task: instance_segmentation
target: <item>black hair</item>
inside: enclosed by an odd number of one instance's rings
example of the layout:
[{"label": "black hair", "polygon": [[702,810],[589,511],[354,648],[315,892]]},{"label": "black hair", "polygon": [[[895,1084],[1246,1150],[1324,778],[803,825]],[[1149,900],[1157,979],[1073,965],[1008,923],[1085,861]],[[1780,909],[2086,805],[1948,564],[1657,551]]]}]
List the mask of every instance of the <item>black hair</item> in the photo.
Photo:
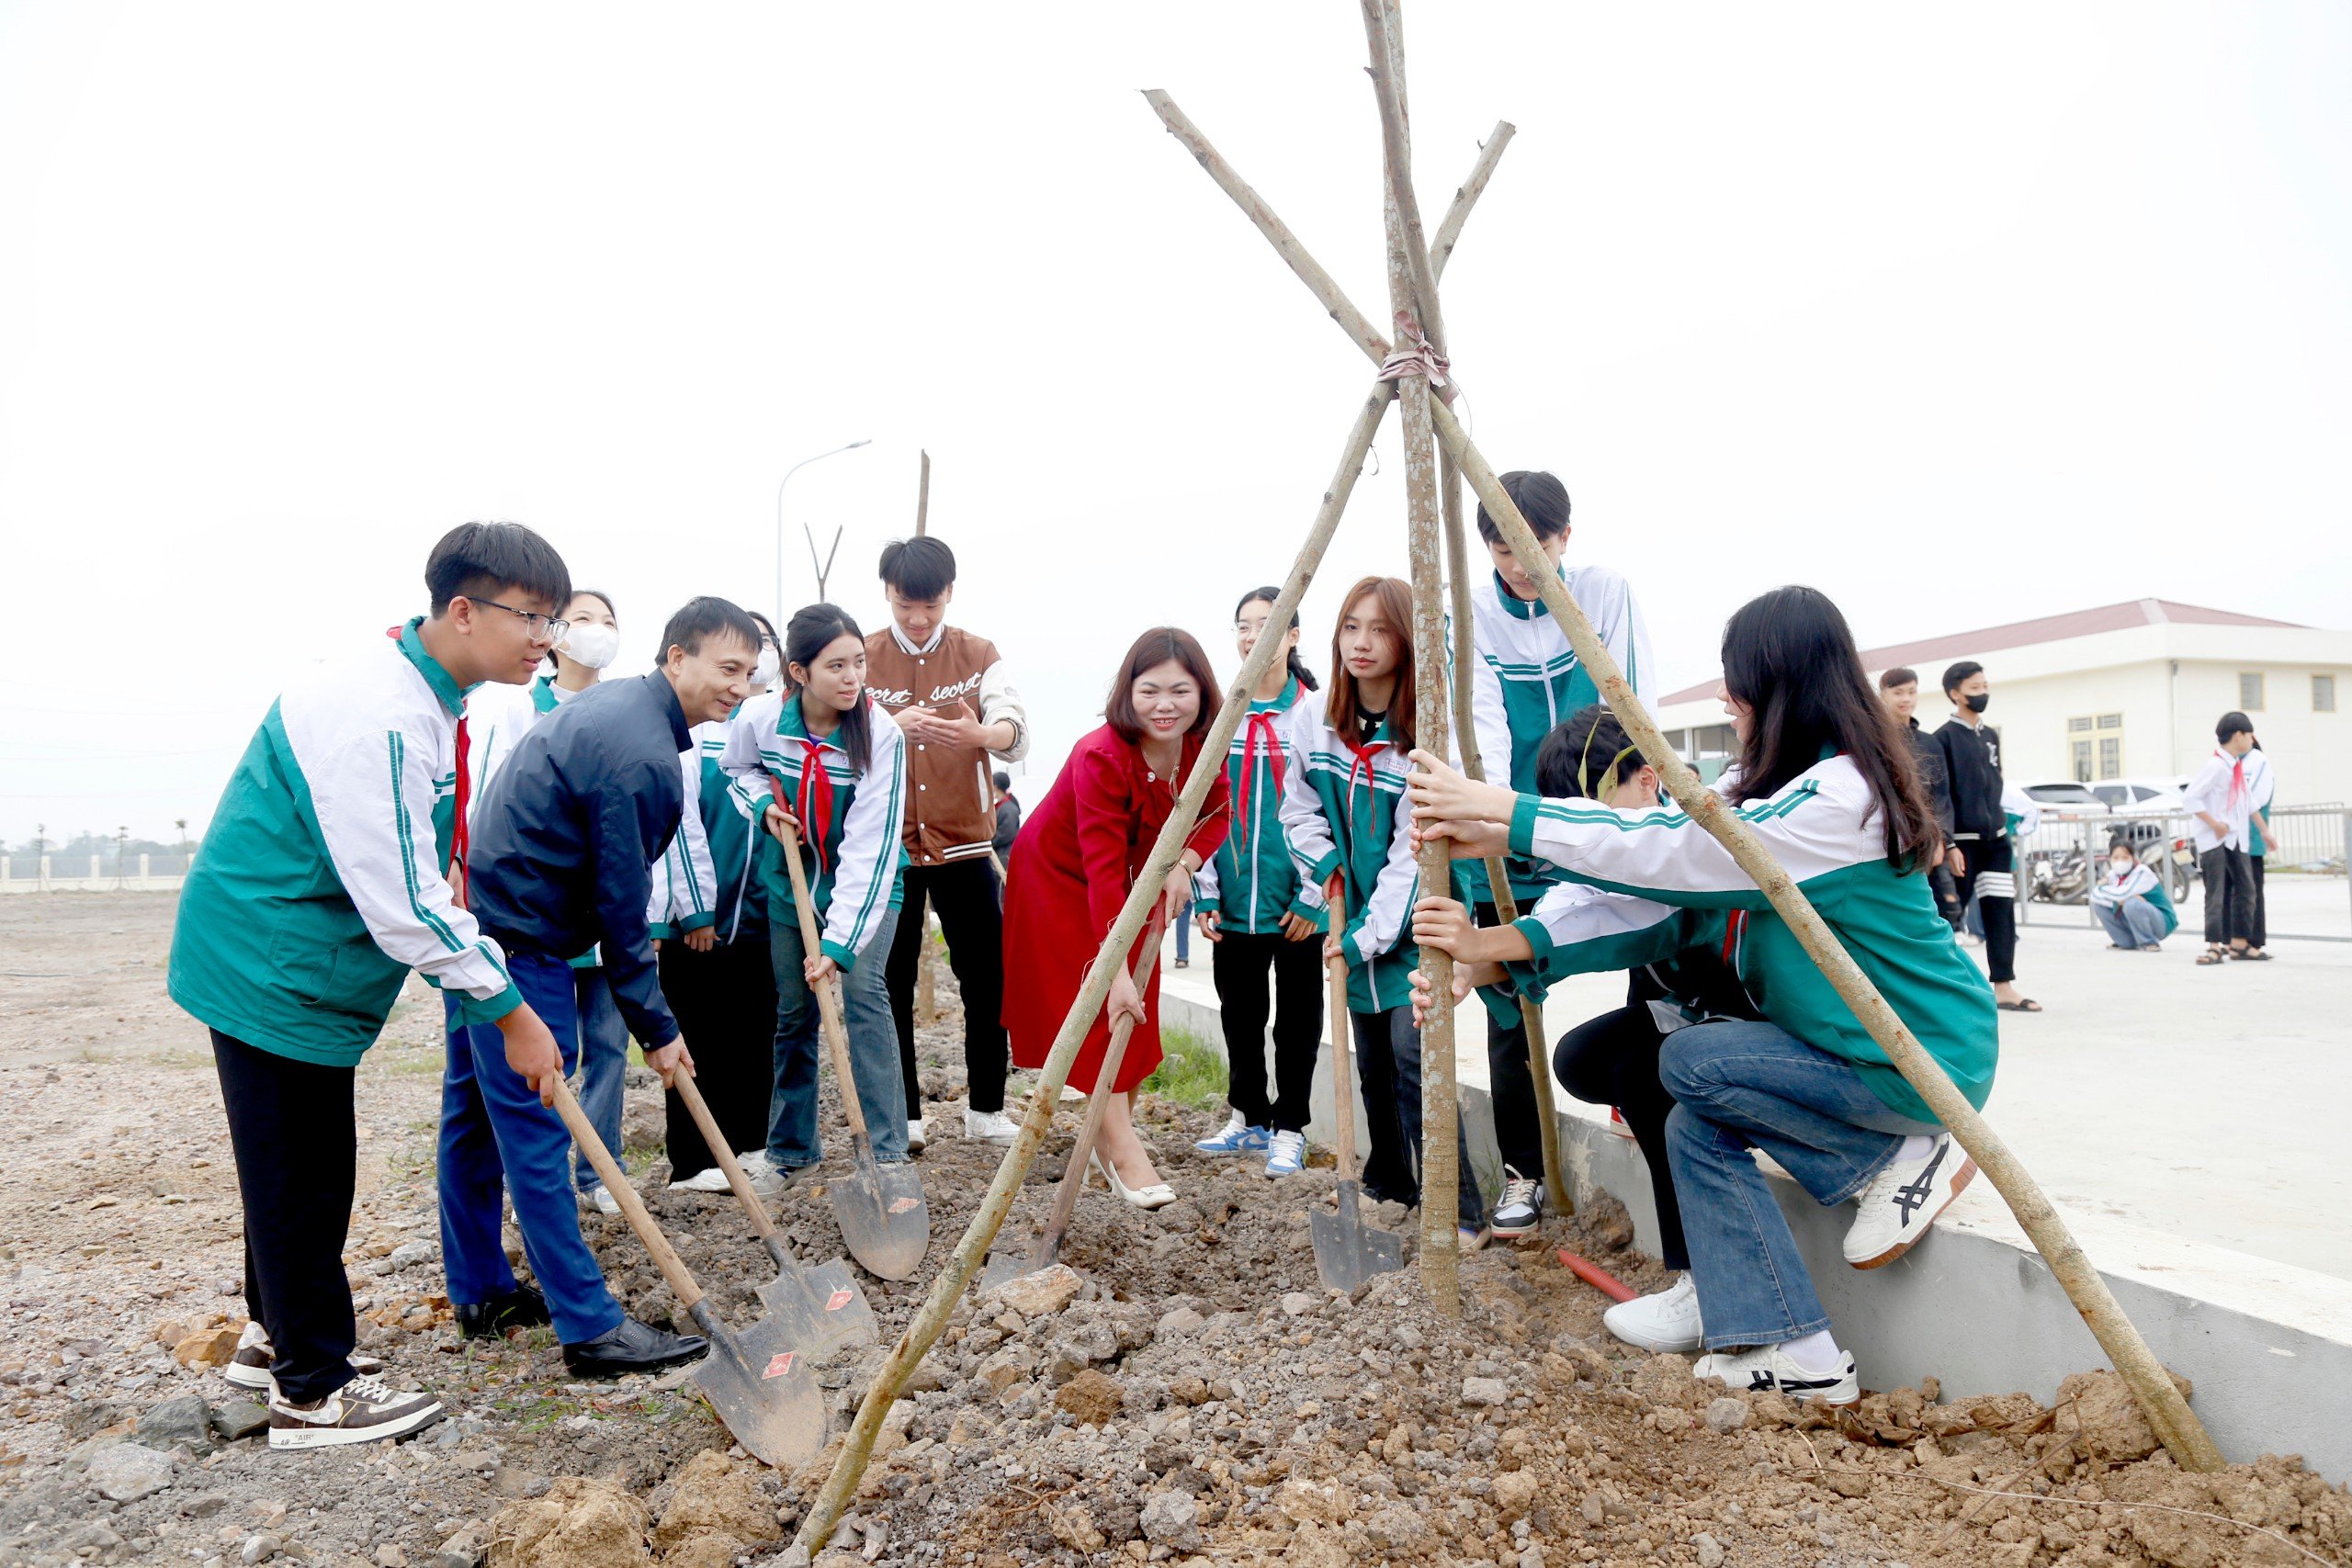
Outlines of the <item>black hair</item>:
[{"label": "black hair", "polygon": [[572,595],[568,569],[558,552],[542,536],[523,525],[508,522],[469,522],[449,531],[435,544],[427,559],[424,574],[432,616],[441,616],[454,597],[487,598],[510,590],[551,603],[559,613]]},{"label": "black hair", "polygon": [[[603,591],[592,588],[577,588],[566,595],[561,608],[568,609],[571,601],[582,596],[593,597],[600,601],[617,623],[617,611],[610,596]],[[560,669],[556,650],[551,647],[542,664],[542,669],[551,676]]]},{"label": "black hair", "polygon": [[[1500,475],[1500,484],[1539,540],[1565,534],[1570,526],[1571,502],[1564,485],[1552,472],[1538,470],[1516,470]],[[1476,525],[1482,538],[1491,545],[1501,541],[1500,532],[1482,502],[1477,511]]]},{"label": "black hair", "polygon": [[1943,675],[1941,690],[1948,698],[1962,682],[1984,671],[1982,663],[1971,660],[1962,660],[1948,667]]},{"label": "black hair", "polygon": [[761,630],[763,640],[775,643],[781,653],[783,639],[773,624],[763,613],[747,609],[746,613]]},{"label": "black hair", "polygon": [[1747,737],[1740,744],[1734,802],[1768,798],[1834,751],[1849,757],[1866,780],[1883,824],[1887,862],[1902,873],[1916,870],[1941,839],[1906,739],[1885,705],[1873,697],[1846,619],[1829,597],[1810,587],[1792,585],[1770,591],[1742,606],[1726,624],[1721,647],[1725,694],[1752,710]]},{"label": "black hair", "polygon": [[665,626],[656,650],[655,668],[666,666],[669,651],[673,646],[691,655],[700,654],[705,639],[726,635],[741,640],[755,655],[759,645],[759,626],[751,615],[728,600],[707,595],[694,598],[673,614]]},{"label": "black hair", "polygon": [[[1318,690],[1318,682],[1311,671],[1302,659],[1295,646],[1287,651],[1287,671],[1291,677],[1296,680],[1305,691]],[[1241,610],[1252,603],[1264,602],[1271,606],[1279,600],[1281,590],[1266,585],[1244,594],[1236,605],[1235,614],[1237,620]],[[1284,630],[1294,630],[1299,627],[1301,619],[1295,609]]]},{"label": "black hair", "polygon": [[1621,722],[1605,705],[1596,703],[1578,709],[1547,733],[1538,746],[1535,780],[1538,793],[1546,797],[1592,797],[1613,778],[1620,782],[1643,766],[1650,765],[1627,735]]},{"label": "black hair", "polygon": [[2138,852],[2126,833],[2118,832],[2111,835],[2107,852],[2110,857],[2117,849],[2124,849],[2132,852],[2136,861]]},{"label": "black hair", "polygon": [[992,773],[991,781],[995,788],[1001,792],[1009,792],[1011,783],[1011,776],[1006,771],[999,770]]},{"label": "black hair", "polygon": [[923,536],[893,542],[886,546],[879,559],[879,574],[883,582],[907,599],[922,601],[936,600],[945,594],[956,580],[956,558],[948,546],[935,537]]},{"label": "black hair", "polygon": [[2215,730],[2218,742],[2225,742],[2239,733],[2252,733],[2254,728],[2248,716],[2245,712],[2233,710],[2225,714],[2218,720]]},{"label": "black hair", "polygon": [[1878,683],[1881,690],[1890,690],[1905,684],[1917,684],[1917,677],[1916,670],[1906,666],[1897,666],[1887,669],[1880,675]]},{"label": "black hair", "polygon": [[[786,665],[784,677],[791,695],[797,696],[802,687],[789,674],[793,664],[807,670],[827,647],[845,636],[864,643],[864,634],[845,611],[832,604],[821,603],[805,607],[789,617],[781,647]],[[839,736],[855,771],[861,775],[867,770],[873,755],[869,702],[861,700],[841,714]]]}]

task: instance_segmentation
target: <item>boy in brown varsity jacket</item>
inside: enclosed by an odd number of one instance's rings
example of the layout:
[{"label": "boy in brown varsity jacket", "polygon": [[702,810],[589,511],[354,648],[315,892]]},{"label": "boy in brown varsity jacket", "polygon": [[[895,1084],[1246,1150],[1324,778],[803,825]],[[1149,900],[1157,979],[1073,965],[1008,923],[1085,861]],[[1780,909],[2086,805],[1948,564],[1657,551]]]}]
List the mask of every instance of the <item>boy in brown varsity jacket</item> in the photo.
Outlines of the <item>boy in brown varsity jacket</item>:
[{"label": "boy in brown varsity jacket", "polygon": [[868,689],[900,726],[909,745],[903,909],[885,974],[899,1032],[910,1120],[910,1148],[921,1148],[927,1129],[922,1118],[912,1034],[912,998],[925,930],[924,899],[938,912],[963,1001],[968,1092],[965,1135],[1009,1144],[1018,1128],[1002,1111],[1009,1048],[1001,1018],[1002,988],[1001,892],[990,853],[996,817],[991,757],[1012,762],[1025,755],[1029,739],[1024,710],[992,642],[944,622],[956,576],[954,552],[935,537],[922,536],[887,546],[879,566],[894,624],[866,637]]}]

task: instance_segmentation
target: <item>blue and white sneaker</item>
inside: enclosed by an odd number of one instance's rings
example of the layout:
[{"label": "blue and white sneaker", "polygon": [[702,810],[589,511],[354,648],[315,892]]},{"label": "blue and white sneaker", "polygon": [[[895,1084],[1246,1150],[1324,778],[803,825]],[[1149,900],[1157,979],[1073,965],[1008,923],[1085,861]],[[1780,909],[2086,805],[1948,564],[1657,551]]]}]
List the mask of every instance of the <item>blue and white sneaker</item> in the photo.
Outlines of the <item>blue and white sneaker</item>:
[{"label": "blue and white sneaker", "polygon": [[1197,1141],[1193,1146],[1199,1152],[1213,1155],[1236,1155],[1266,1151],[1269,1145],[1269,1134],[1264,1128],[1250,1125],[1238,1112],[1234,1112],[1226,1127],[1213,1136]]},{"label": "blue and white sneaker", "polygon": [[1297,1174],[1304,1167],[1306,1143],[1304,1132],[1283,1131],[1272,1134],[1268,1144],[1268,1156],[1263,1173],[1270,1179],[1278,1179]]}]

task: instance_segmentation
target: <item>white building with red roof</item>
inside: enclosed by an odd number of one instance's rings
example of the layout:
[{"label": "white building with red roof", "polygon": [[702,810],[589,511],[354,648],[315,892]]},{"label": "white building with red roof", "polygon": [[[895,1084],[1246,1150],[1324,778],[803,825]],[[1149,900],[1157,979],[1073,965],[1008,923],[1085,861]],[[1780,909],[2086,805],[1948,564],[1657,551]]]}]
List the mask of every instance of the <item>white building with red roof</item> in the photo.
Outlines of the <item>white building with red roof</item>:
[{"label": "white building with red roof", "polygon": [[[2191,773],[2214,747],[2214,720],[2233,709],[2247,712],[2278,773],[2280,804],[2352,801],[2352,631],[2317,628],[2247,615],[2150,598],[1864,650],[1862,659],[1872,682],[1888,667],[1908,666],[1920,676],[1919,723],[1932,729],[1951,714],[1939,688],[1944,669],[1964,660],[1984,664],[1994,690],[1987,718],[2003,735],[2005,774],[2012,782],[2177,777]],[[1661,700],[1657,720],[1684,756],[1711,776],[1733,749],[1717,680],[1669,694]]]}]

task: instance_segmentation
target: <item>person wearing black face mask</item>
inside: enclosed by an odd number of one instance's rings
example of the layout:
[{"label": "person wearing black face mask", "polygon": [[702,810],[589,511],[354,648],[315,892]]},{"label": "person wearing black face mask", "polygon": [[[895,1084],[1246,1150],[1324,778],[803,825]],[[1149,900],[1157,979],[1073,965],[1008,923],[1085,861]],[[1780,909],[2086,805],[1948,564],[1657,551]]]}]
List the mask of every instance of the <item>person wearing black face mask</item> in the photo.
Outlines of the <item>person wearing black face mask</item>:
[{"label": "person wearing black face mask", "polygon": [[1998,733],[1982,721],[1990,700],[1989,682],[1981,664],[1964,660],[1949,667],[1942,677],[1943,692],[1955,709],[1954,716],[1935,732],[1949,784],[1953,839],[1946,860],[1954,876],[1961,911],[1976,898],[1984,930],[1988,975],[2000,1010],[2025,1012],[2042,1011],[2039,1003],[2022,995],[2014,980],[2015,932],[2013,848],[2007,830]]}]

